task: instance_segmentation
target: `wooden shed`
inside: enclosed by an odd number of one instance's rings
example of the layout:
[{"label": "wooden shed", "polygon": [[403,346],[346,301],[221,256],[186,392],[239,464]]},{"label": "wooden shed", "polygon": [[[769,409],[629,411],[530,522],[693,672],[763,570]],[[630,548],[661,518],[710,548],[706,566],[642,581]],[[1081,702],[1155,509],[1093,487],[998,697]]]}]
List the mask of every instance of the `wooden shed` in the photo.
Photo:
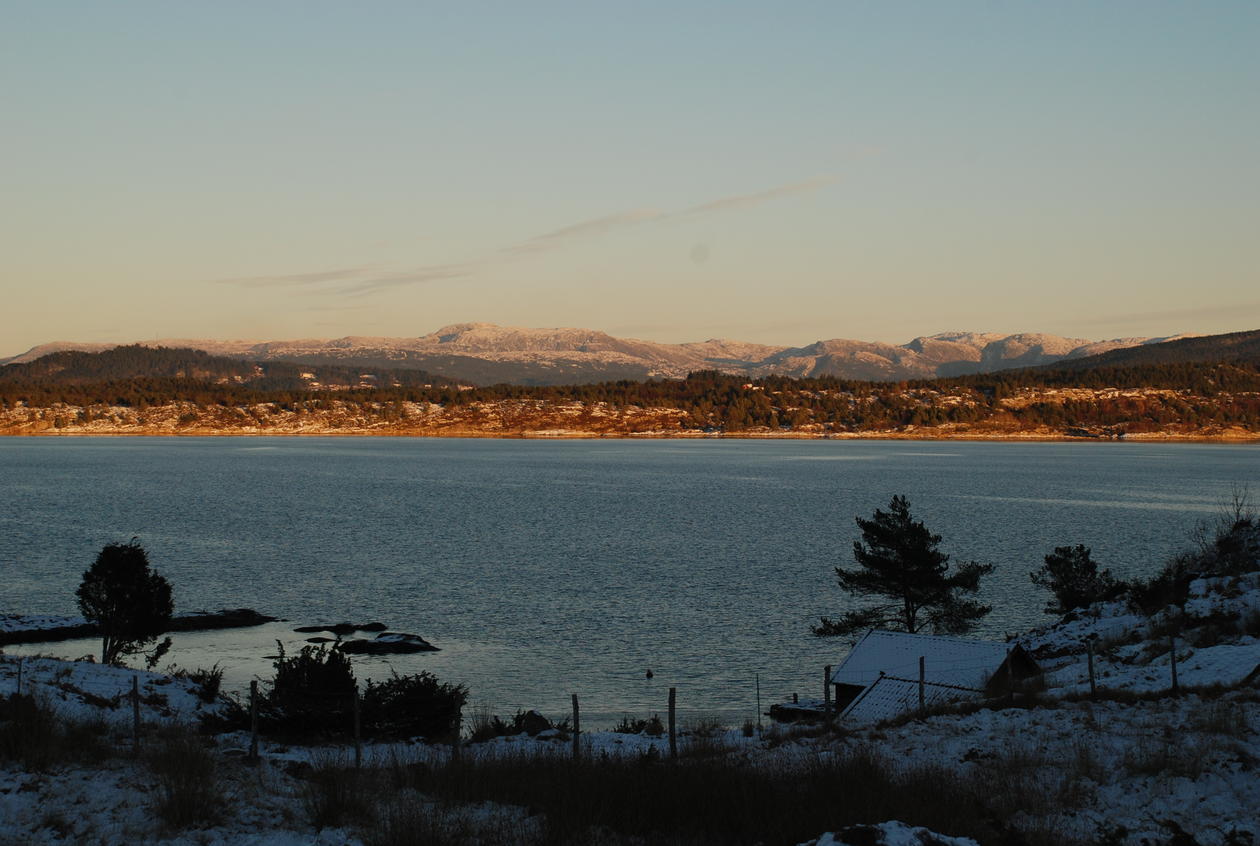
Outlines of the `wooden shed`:
[{"label": "wooden shed", "polygon": [[921,701],[928,706],[966,699],[993,697],[1006,692],[1011,685],[1040,674],[1040,668],[1021,646],[1002,642],[878,630],[870,630],[831,675],[836,707],[844,720],[865,723],[877,722],[917,708]]}]

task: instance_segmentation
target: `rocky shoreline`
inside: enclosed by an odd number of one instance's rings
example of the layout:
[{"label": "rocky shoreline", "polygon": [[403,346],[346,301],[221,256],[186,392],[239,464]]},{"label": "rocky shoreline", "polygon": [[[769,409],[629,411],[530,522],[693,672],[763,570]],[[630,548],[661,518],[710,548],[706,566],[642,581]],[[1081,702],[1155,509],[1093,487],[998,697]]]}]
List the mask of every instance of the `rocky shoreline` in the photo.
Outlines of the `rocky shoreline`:
[{"label": "rocky shoreline", "polygon": [[1007,431],[946,430],[931,428],[895,431],[880,430],[849,432],[758,432],[714,433],[695,430],[669,431],[636,431],[524,430],[497,431],[449,429],[437,430],[404,430],[367,427],[305,428],[298,430],[275,428],[216,429],[186,428],[175,430],[158,426],[137,426],[113,429],[46,429],[26,431],[0,431],[0,437],[78,438],[83,437],[211,437],[236,438],[267,437],[372,437],[528,440],[887,440],[910,441],[1033,442],[1234,443],[1260,442],[1260,432],[1240,429],[1130,433],[1121,438],[1074,434],[1046,429]]},{"label": "rocky shoreline", "polygon": [[[18,615],[2,615],[0,619],[0,646],[34,643],[56,642],[81,638],[93,637],[99,634],[98,627],[79,618],[39,617],[35,618]],[[203,631],[252,627],[279,620],[247,608],[236,609],[224,609],[214,612],[204,611],[184,612],[173,617],[165,630],[169,633]]]}]

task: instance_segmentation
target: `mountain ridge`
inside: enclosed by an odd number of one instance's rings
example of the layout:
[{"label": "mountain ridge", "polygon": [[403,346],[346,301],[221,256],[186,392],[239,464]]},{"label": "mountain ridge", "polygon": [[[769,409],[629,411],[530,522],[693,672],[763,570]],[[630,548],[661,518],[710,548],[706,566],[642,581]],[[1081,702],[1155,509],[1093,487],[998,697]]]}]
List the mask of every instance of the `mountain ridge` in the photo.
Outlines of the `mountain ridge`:
[{"label": "mountain ridge", "polygon": [[[718,337],[699,342],[667,343],[617,337],[600,330],[570,327],[540,328],[508,327],[482,322],[448,324],[424,335],[406,338],[350,335],[329,339],[308,338],[273,341],[194,339],[166,339],[136,342],[142,346],[193,349],[228,358],[319,365],[372,366],[424,370],[475,383],[566,384],[617,379],[679,378],[703,369],[756,378],[777,375],[800,377],[830,376],[878,381],[895,381],[953,376],[1051,364],[1190,336],[1094,340],[1035,333],[996,333],[953,331],[917,337],[902,345],[833,337],[797,347],[768,345]],[[0,361],[0,365],[28,363],[50,353],[72,350],[98,352],[127,345],[55,341]]]}]

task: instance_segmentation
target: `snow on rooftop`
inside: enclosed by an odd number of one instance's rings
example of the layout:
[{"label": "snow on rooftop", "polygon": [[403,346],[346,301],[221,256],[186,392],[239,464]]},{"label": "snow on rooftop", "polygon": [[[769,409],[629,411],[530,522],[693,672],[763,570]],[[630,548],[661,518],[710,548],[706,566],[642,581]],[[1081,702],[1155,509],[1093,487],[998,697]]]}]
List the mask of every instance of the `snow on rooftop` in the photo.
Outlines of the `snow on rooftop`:
[{"label": "snow on rooftop", "polygon": [[[919,686],[917,681],[884,676],[878,679],[849,704],[840,716],[847,724],[870,725],[913,711],[919,707]],[[975,693],[950,686],[924,683],[924,707],[948,704],[962,699],[974,697]]]},{"label": "snow on rooftop", "polygon": [[878,630],[872,630],[861,639],[832,675],[832,683],[867,687],[883,675],[918,681],[919,657],[924,657],[926,682],[982,690],[988,679],[1003,663],[1010,647],[1006,643],[950,637]]}]

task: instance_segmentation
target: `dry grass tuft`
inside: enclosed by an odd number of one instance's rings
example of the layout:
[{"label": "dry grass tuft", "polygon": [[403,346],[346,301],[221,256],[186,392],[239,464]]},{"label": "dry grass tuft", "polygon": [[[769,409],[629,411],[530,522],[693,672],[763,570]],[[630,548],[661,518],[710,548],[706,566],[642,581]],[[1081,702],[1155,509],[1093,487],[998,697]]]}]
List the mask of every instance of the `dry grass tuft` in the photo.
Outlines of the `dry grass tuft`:
[{"label": "dry grass tuft", "polygon": [[148,767],[156,779],[159,793],[156,809],[158,815],[169,828],[178,830],[197,825],[212,824],[222,817],[224,806],[224,799],[218,784],[216,757],[200,738],[188,732],[176,732],[159,739],[159,745],[146,756]]}]

